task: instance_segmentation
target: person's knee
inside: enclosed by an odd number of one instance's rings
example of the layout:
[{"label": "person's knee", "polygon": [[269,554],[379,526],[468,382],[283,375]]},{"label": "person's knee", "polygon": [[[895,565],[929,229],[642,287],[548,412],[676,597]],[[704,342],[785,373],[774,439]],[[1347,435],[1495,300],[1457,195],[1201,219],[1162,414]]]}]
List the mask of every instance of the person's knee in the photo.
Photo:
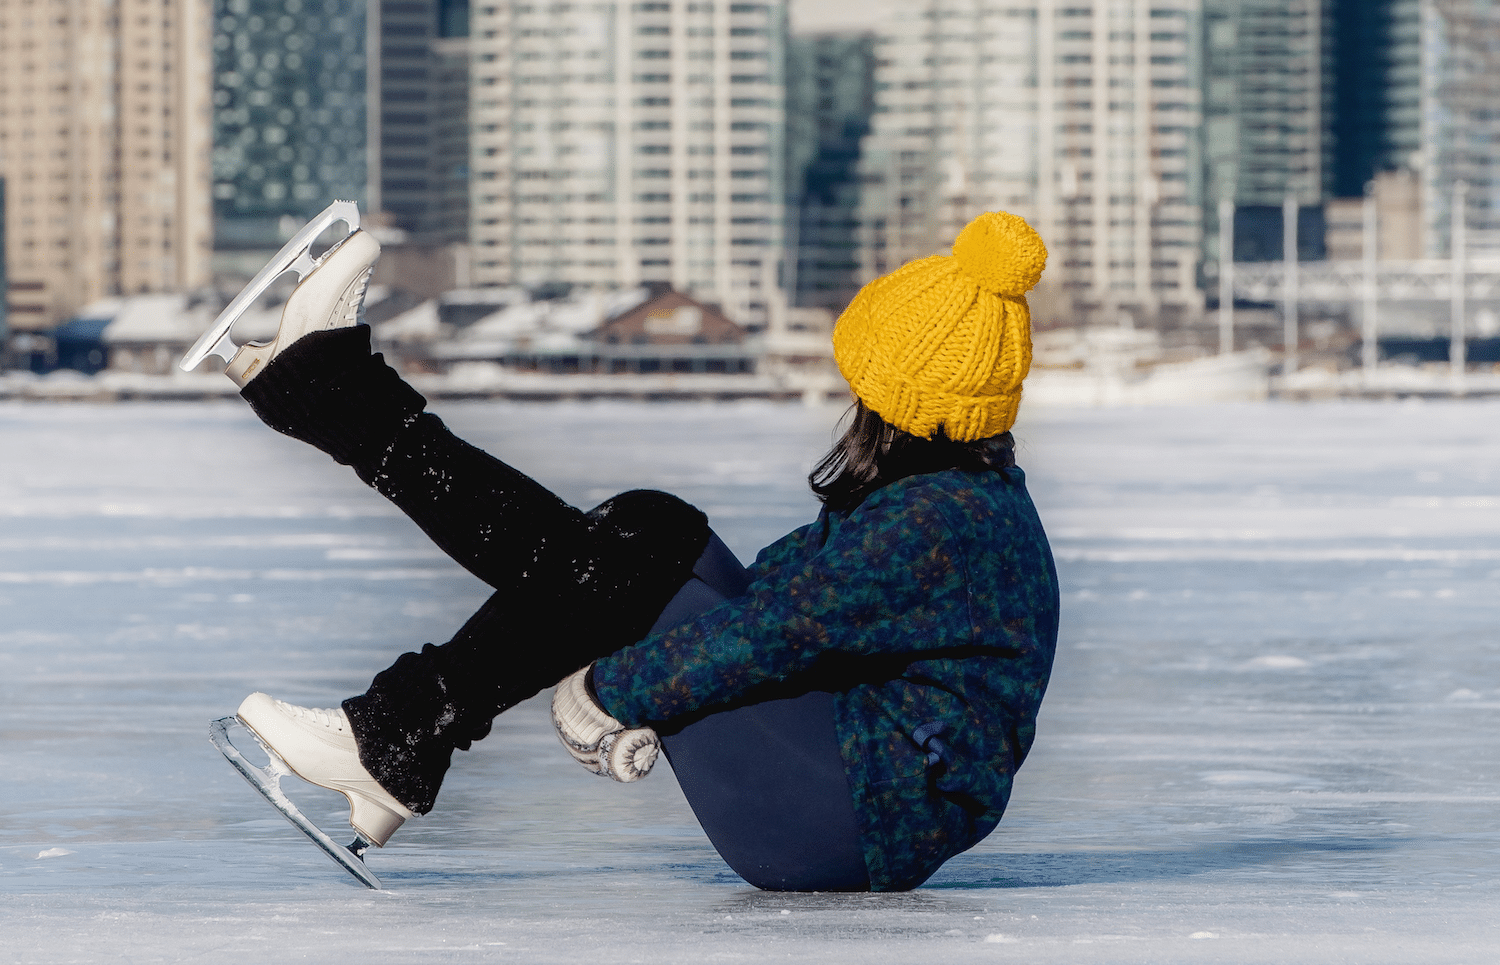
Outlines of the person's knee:
[{"label": "person's knee", "polygon": [[707,545],[711,533],[706,515],[679,497],[657,490],[632,490],[614,496],[588,511],[587,515],[594,533],[617,546],[618,550],[638,558],[677,562],[689,570]]}]

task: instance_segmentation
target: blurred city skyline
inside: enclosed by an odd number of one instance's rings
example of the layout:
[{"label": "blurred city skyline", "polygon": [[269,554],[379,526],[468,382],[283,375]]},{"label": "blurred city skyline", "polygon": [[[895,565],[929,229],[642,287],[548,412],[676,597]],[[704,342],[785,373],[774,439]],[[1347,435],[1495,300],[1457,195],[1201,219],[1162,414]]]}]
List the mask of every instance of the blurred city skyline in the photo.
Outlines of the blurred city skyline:
[{"label": "blurred city skyline", "polygon": [[[1376,259],[1404,263],[1500,249],[1500,69],[1500,8],[1484,0],[1042,0],[996,4],[979,0],[561,3],[512,0],[202,0],[184,5],[138,0],[37,20],[30,0],[0,0],[0,177],[4,178],[9,330],[44,333],[101,299],[231,285],[332,198],[353,198],[387,241],[383,280],[425,298],[456,287],[517,285],[536,290],[672,288],[717,306],[752,331],[782,326],[795,308],[837,311],[863,282],[914,257],[941,251],[975,213],[998,208],[1019,212],[1043,232],[1054,257],[1032,305],[1040,322],[1200,326],[1221,295],[1220,261],[1281,261],[1293,244],[1299,261]],[[1386,323],[1430,329],[1437,309],[1394,305]],[[1479,297],[1465,311],[1495,308]]]}]

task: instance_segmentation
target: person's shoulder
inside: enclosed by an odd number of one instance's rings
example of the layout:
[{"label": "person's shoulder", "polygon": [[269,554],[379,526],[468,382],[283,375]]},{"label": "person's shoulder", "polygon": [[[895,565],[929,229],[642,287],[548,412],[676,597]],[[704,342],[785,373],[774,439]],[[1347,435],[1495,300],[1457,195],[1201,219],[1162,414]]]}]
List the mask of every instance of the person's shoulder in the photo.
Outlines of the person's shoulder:
[{"label": "person's shoulder", "polygon": [[894,481],[870,494],[850,515],[850,522],[856,526],[894,526],[899,518],[903,525],[919,524],[921,520],[928,520],[930,525],[955,531],[966,530],[972,518],[992,515],[1008,498],[1009,483],[996,472],[971,472],[952,469],[904,477]]},{"label": "person's shoulder", "polygon": [[888,517],[899,513],[912,514],[943,520],[949,530],[960,535],[983,534],[1004,521],[1033,516],[1035,512],[1020,469],[1012,468],[975,472],[954,469],[900,479],[877,494],[886,501],[872,506],[872,511]]}]

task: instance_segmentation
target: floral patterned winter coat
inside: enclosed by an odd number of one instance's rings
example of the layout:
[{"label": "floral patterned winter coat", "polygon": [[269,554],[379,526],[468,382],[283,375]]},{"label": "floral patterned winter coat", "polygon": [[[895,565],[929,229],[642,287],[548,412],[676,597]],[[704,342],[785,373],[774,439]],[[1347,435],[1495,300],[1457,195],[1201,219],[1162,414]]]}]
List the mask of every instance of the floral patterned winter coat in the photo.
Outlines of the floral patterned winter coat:
[{"label": "floral patterned winter coat", "polygon": [[874,492],[849,513],[827,512],[763,550],[752,568],[748,592],[595,664],[594,679],[605,707],[626,726],[647,726],[754,697],[784,683],[836,693],[836,732],[854,796],[866,864],[874,890],[902,890],[920,885],[949,858],[975,845],[996,826],[1009,798],[1013,777],[1033,742],[1036,716],[1051,670],[1058,628],[1058,585],[1050,548],[1018,468],[976,472],[951,470],[902,478]]}]

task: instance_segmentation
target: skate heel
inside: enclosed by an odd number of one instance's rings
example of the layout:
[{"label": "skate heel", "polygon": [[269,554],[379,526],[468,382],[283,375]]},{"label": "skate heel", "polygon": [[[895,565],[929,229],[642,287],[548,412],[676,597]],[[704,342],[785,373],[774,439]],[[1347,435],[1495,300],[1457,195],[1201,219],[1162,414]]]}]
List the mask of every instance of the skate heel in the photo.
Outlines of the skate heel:
[{"label": "skate heel", "polygon": [[383,848],[394,832],[404,824],[407,815],[397,813],[361,795],[344,791],[350,803],[350,816],[349,821],[352,828],[372,844]]},{"label": "skate heel", "polygon": [[357,745],[346,714],[339,708],[323,709],[305,708],[274,699],[260,692],[246,697],[236,716],[254,733],[263,746],[297,776],[311,783],[343,794],[350,803],[350,825],[368,841],[382,847],[413,812],[381,786],[360,761]]},{"label": "skate heel", "polygon": [[185,371],[193,371],[208,355],[218,355],[226,364],[230,363],[241,346],[230,338],[231,328],[279,278],[289,272],[295,273],[300,283],[316,270],[332,251],[317,260],[312,257],[311,246],[322,233],[336,223],[342,222],[348,229],[348,236],[358,231],[360,222],[356,204],[351,201],[335,201],[295,235],[230,303],[181,361],[180,368]]}]

